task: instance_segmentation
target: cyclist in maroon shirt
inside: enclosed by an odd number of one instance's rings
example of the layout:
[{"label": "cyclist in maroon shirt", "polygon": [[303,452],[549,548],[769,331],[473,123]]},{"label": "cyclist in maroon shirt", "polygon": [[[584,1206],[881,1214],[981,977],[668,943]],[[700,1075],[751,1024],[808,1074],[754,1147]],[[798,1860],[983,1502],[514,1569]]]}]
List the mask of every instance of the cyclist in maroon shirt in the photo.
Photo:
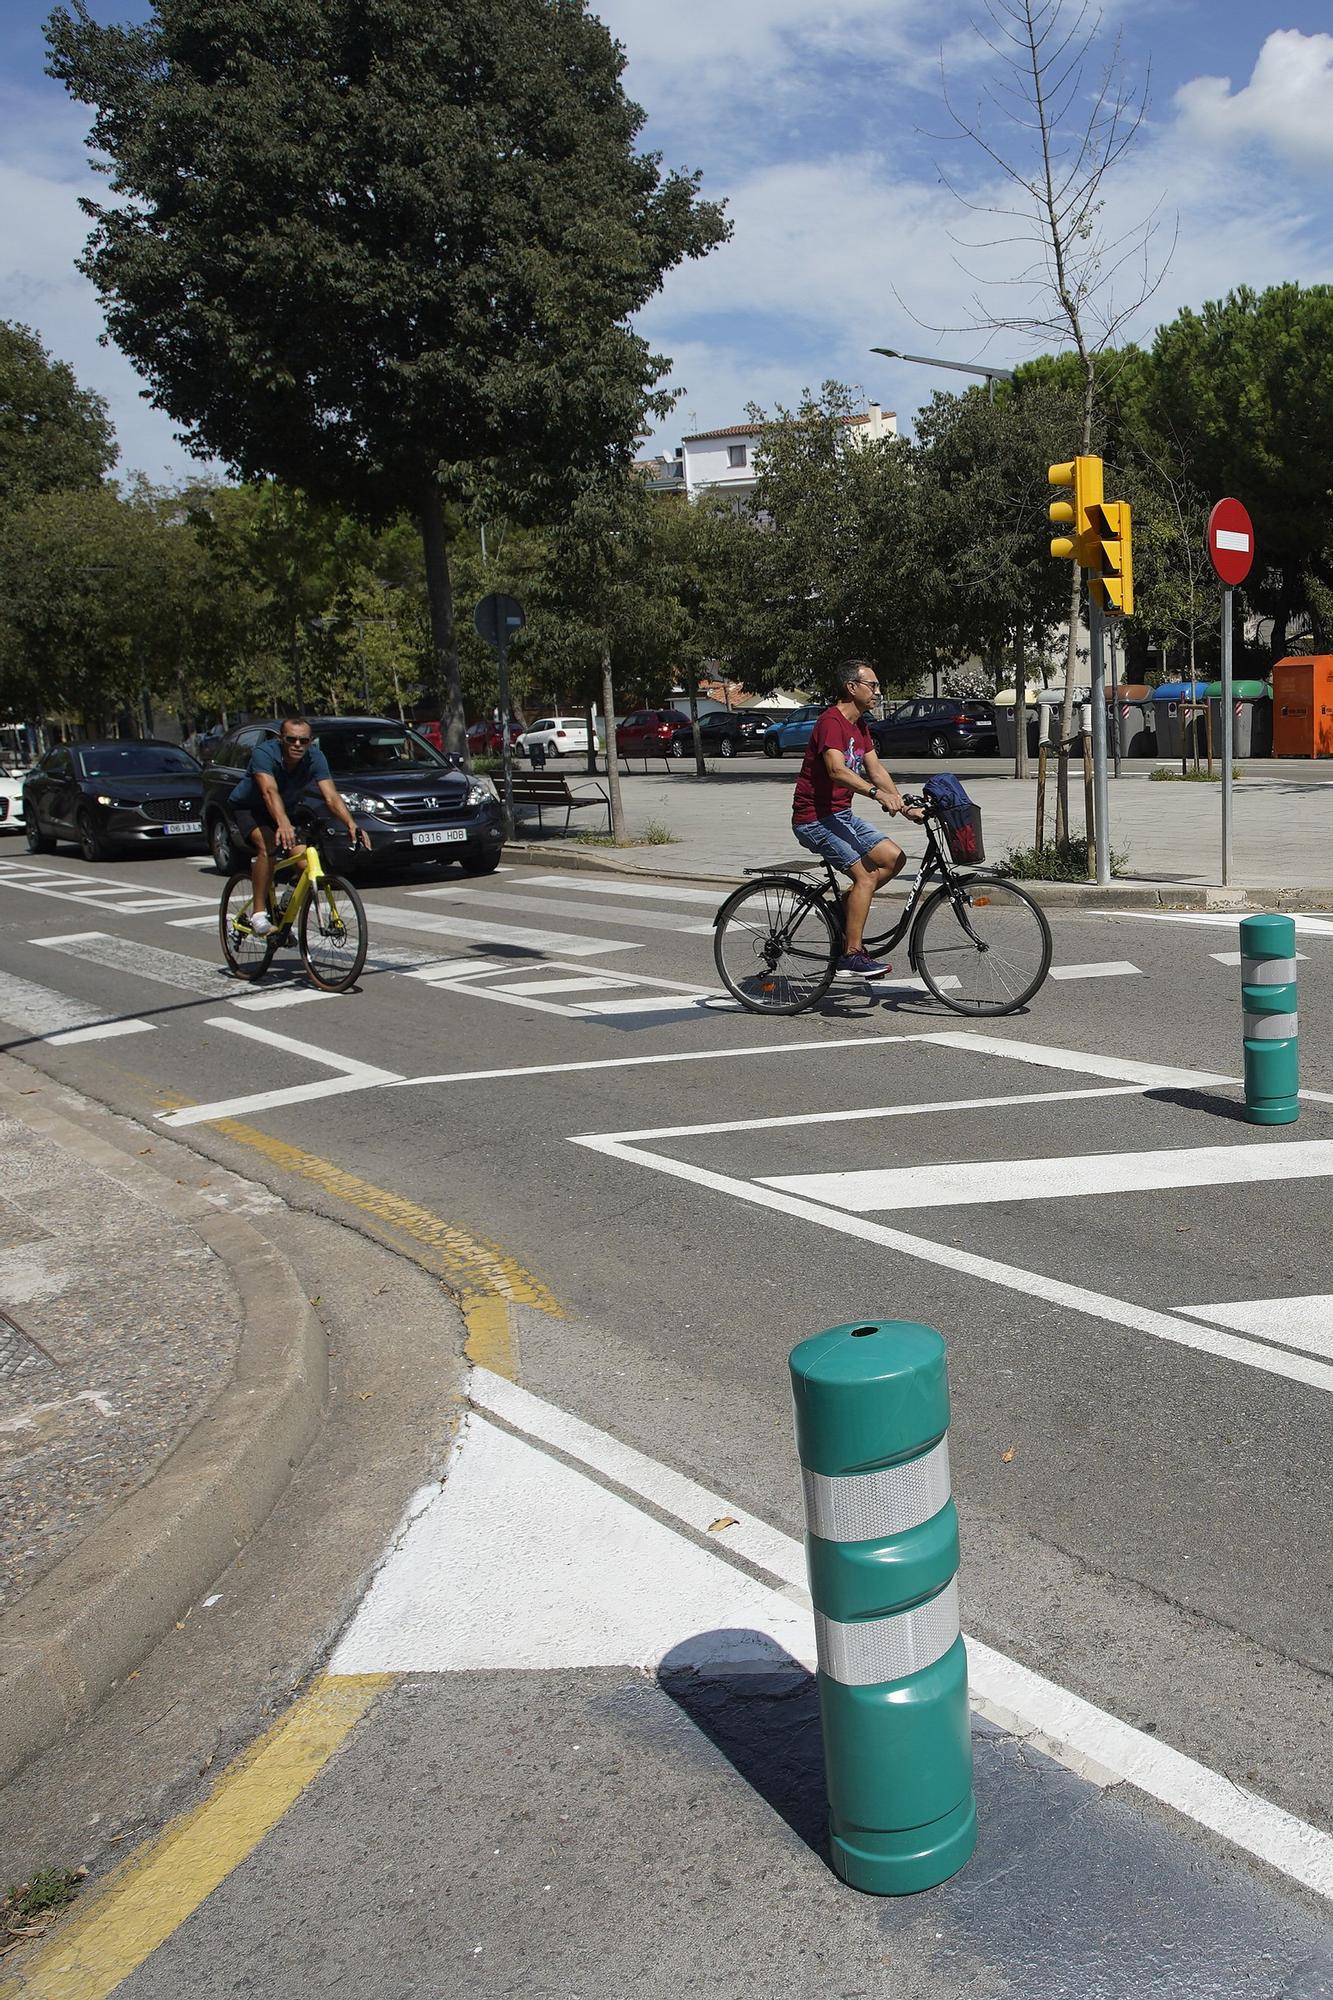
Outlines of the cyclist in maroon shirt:
[{"label": "cyclist in maroon shirt", "polygon": [[804,847],[830,861],[852,880],[845,898],[845,950],[838,962],[838,972],[870,979],[884,977],[892,968],[875,960],[864,950],[863,931],[874,894],[903,868],[905,857],[901,847],[851,811],[853,795],[875,800],[888,812],[920,821],[921,811],[905,806],[895,782],[880,763],[864,718],[880,691],[876,673],[866,660],[850,660],[839,672],[834,700],[817,721],[804,756],[793,797],[792,831]]}]

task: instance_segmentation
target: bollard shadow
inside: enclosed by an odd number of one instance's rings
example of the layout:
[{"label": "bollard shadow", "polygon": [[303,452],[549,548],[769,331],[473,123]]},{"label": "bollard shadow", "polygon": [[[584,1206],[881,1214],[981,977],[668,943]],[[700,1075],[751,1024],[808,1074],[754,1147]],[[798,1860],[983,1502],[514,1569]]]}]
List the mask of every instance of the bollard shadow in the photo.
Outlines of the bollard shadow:
[{"label": "bollard shadow", "polygon": [[1197,1088],[1163,1087],[1146,1090],[1143,1094],[1148,1101],[1172,1104],[1225,1120],[1248,1123],[1243,1102]]},{"label": "bollard shadow", "polygon": [[665,1655],[656,1671],[660,1687],[737,1772],[803,1842],[825,1862],[829,1861],[824,1757],[815,1677],[768,1635],[755,1630],[729,1629],[695,1634]]}]

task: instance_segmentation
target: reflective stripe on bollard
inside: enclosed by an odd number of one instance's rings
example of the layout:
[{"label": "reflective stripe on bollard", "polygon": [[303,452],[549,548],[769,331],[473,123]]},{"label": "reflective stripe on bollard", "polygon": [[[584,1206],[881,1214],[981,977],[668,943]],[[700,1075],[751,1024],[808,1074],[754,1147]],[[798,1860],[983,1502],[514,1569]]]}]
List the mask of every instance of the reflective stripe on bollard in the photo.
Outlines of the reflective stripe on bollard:
[{"label": "reflective stripe on bollard", "polygon": [[1246,1119],[1259,1124],[1293,1123],[1298,1115],[1298,1025],[1294,920],[1288,916],[1267,914],[1245,918],[1240,924],[1245,1106]]},{"label": "reflective stripe on bollard", "polygon": [[947,1440],[949,1413],[945,1342],[935,1330],[915,1323],[887,1321],[838,1326],[797,1345],[790,1362],[807,1521],[806,1549],[814,1611],[833,1864],[848,1884],[875,1894],[903,1894],[935,1886],[963,1867],[975,1847],[976,1833],[965,1651],[959,1628],[957,1514],[951,1497]]}]

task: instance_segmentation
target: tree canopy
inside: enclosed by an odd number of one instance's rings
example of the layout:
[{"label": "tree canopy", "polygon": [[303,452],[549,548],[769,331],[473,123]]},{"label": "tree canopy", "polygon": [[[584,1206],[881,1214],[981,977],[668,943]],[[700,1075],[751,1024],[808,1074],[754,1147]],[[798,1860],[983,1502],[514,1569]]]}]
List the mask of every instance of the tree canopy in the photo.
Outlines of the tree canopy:
[{"label": "tree canopy", "polygon": [[36,334],[23,325],[0,321],[0,511],[25,504],[40,494],[66,490],[87,490],[100,485],[118,455],[105,399],[79,385],[67,364],[52,359]]}]

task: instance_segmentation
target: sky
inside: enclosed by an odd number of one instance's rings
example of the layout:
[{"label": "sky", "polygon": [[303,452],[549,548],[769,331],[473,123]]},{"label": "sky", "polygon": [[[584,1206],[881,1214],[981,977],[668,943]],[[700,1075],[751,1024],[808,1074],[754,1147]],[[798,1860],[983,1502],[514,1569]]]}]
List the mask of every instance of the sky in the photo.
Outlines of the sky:
[{"label": "sky", "polygon": [[[929,0],[604,0],[595,9],[626,50],[626,89],[647,113],[641,144],[661,154],[664,167],[700,172],[707,196],[726,201],[733,237],[705,259],[673,270],[639,321],[654,350],[670,357],[675,409],[653,434],[652,448],[670,450],[682,435],[743,421],[747,404],[789,408],[829,378],[897,413],[903,429],[936,389],[958,389],[962,376],[873,355],[873,346],[1007,367],[1053,347],[1050,339],[978,326],[978,313],[1024,317],[1032,252],[994,215],[999,171],[951,119],[948,106],[1010,153],[1023,142],[1016,124],[1001,115],[1004,75],[983,0],[945,9]],[[1106,0],[1074,113],[1109,63],[1147,108],[1138,134],[1104,183],[1104,223],[1154,221],[1147,267],[1157,285],[1123,333],[1147,342],[1156,325],[1240,285],[1333,282],[1333,34],[1326,0]],[[88,228],[78,197],[105,193],[83,150],[89,115],[44,74],[43,4],[10,0],[0,27],[0,317],[23,322],[108,401],[122,452],[118,471],[169,480],[198,469],[126,360],[104,345],[96,295],[74,267]],[[98,20],[143,18],[144,0],[91,0]],[[1144,286],[1133,264],[1109,286],[1117,307],[1132,305]],[[1078,0],[1059,0],[1072,22]]]}]

